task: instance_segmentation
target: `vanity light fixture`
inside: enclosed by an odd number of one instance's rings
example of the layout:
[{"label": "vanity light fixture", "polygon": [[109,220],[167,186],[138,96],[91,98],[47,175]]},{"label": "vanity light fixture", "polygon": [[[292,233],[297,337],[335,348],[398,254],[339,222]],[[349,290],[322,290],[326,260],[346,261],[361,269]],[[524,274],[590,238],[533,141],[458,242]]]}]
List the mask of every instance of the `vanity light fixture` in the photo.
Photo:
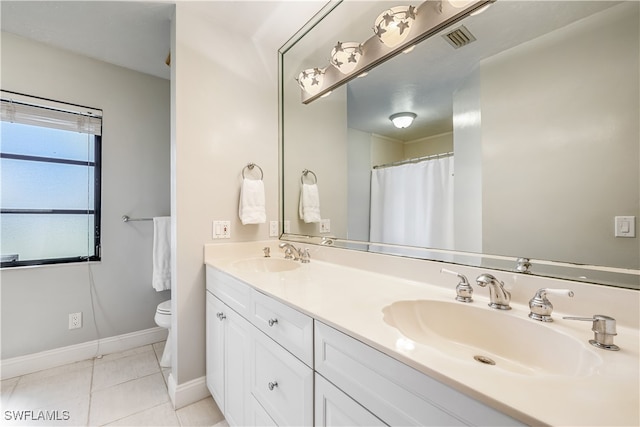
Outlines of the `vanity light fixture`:
[{"label": "vanity light fixture", "polygon": [[397,113],[390,116],[389,119],[391,120],[395,127],[401,129],[409,127],[417,116],[415,113],[409,112],[400,112],[402,113]]},{"label": "vanity light fixture", "polygon": [[374,32],[385,45],[392,48],[402,43],[407,37],[410,31],[410,28],[416,18],[416,7],[412,6],[397,6],[389,9],[381,13],[376,19],[374,25]]},{"label": "vanity light fixture", "polygon": [[306,69],[301,72],[296,80],[301,88],[308,93],[312,95],[319,93],[323,85],[325,69],[316,67],[314,68]]},{"label": "vanity light fixture", "polygon": [[343,74],[348,74],[354,70],[363,54],[362,45],[357,42],[338,42],[331,52],[331,64]]}]

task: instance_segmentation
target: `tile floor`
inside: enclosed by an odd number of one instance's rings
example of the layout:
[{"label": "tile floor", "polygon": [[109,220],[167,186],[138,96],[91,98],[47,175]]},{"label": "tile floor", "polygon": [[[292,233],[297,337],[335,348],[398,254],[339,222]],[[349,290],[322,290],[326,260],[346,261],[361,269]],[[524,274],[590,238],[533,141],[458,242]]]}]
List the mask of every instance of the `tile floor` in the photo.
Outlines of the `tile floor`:
[{"label": "tile floor", "polygon": [[[228,425],[213,399],[209,397],[186,407],[174,411],[167,390],[167,379],[170,370],[161,368],[159,363],[164,347],[164,341],[126,351],[58,367],[1,381],[1,392],[2,412],[0,416],[0,425],[47,426],[208,426],[224,427]],[[53,417],[53,420],[38,419],[39,415]],[[20,415],[29,417],[29,420],[16,420]]]}]

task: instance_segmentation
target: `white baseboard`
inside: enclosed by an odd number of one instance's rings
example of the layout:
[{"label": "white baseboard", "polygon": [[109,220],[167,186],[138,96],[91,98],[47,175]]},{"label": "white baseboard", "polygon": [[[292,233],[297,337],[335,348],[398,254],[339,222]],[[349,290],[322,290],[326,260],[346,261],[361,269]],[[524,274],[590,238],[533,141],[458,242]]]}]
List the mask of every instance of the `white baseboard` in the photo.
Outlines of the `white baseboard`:
[{"label": "white baseboard", "polygon": [[148,329],[74,345],[8,359],[0,361],[0,367],[1,379],[5,379],[88,359],[101,355],[118,352],[166,340],[167,336],[167,329],[158,327]]},{"label": "white baseboard", "polygon": [[206,384],[206,377],[204,376],[200,377],[179,385],[177,385],[172,373],[168,376],[168,392],[174,407],[176,410],[196,402],[210,396],[210,393]]}]

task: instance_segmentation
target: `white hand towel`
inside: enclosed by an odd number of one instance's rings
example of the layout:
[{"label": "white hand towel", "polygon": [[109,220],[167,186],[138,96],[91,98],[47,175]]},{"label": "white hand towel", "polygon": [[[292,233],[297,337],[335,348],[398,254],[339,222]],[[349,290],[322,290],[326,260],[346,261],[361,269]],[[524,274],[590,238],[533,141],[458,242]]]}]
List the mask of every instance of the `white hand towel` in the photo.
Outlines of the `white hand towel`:
[{"label": "white hand towel", "polygon": [[170,289],[171,283],[171,225],[170,217],[155,217],[153,220],[154,227],[153,238],[153,261],[152,284],[156,291],[161,291]]},{"label": "white hand towel", "polygon": [[299,207],[299,212],[300,218],[306,223],[315,223],[320,222],[321,218],[320,211],[320,201],[318,188],[316,184],[302,184]]},{"label": "white hand towel", "polygon": [[265,197],[264,182],[260,180],[243,179],[240,196],[239,211],[239,217],[243,225],[250,224],[260,224],[266,222]]}]

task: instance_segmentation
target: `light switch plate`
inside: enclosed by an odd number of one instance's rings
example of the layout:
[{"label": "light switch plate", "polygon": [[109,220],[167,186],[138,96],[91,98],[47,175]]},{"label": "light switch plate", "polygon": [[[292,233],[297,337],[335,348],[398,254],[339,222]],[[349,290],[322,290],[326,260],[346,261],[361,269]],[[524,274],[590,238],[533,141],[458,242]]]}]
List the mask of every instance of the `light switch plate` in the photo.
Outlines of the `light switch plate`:
[{"label": "light switch plate", "polygon": [[212,228],[212,239],[230,239],[230,221],[226,221],[214,220]]},{"label": "light switch plate", "polygon": [[635,237],[635,216],[615,216],[615,237],[624,237],[631,238]]},{"label": "light switch plate", "polygon": [[269,236],[272,237],[279,237],[278,222],[279,221],[270,221]]},{"label": "light switch plate", "polygon": [[321,219],[320,224],[320,233],[329,233],[330,231],[330,219]]}]

